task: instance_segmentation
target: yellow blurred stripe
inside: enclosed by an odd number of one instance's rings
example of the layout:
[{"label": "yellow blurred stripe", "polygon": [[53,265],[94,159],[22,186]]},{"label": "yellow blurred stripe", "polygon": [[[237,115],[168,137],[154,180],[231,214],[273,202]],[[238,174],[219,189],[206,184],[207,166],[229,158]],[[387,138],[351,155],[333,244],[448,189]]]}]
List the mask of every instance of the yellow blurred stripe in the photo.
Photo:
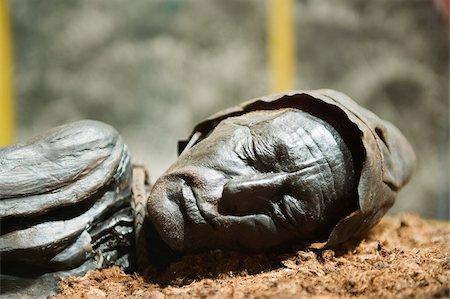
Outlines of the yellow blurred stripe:
[{"label": "yellow blurred stripe", "polygon": [[295,82],[295,44],[293,0],[268,0],[268,39],[269,67],[271,78],[271,88],[273,92],[276,92],[288,89],[293,89]]},{"label": "yellow blurred stripe", "polygon": [[0,146],[10,145],[13,141],[14,135],[14,105],[13,101],[12,78],[13,75],[12,64],[10,29],[9,11],[8,2],[7,0],[0,0]]}]

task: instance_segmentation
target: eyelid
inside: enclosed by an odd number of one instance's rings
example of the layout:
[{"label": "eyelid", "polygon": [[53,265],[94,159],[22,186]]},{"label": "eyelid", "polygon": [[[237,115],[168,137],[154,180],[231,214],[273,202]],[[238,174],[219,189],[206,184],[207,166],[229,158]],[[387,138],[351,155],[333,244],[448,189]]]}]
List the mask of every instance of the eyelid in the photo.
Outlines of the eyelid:
[{"label": "eyelid", "polygon": [[243,158],[246,160],[256,161],[256,155],[253,144],[252,139],[254,139],[250,136],[249,136],[243,140],[241,144],[241,150],[242,148],[241,155],[245,156]]},{"label": "eyelid", "polygon": [[266,173],[273,171],[275,166],[277,162],[276,157],[275,148],[271,140],[267,140],[263,138],[254,132],[253,131],[249,131],[250,134],[245,138],[239,140],[235,150],[239,158],[258,171]]},{"label": "eyelid", "polygon": [[263,138],[261,135],[255,134],[252,131],[252,145],[256,158],[260,158],[266,159],[268,158],[275,159],[274,150],[275,150],[275,146],[272,139],[267,138]]},{"label": "eyelid", "polygon": [[244,138],[241,138],[236,141],[236,145],[235,146],[234,151],[239,159],[243,160],[242,161],[258,171],[267,172],[265,171],[266,167],[261,164],[255,153],[252,140],[252,136],[249,135]]}]

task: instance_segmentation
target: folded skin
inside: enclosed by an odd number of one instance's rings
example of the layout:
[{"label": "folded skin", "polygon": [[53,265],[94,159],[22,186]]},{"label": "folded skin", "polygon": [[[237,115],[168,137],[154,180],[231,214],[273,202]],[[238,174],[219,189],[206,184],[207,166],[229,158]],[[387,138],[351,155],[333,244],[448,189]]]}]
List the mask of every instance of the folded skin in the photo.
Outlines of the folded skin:
[{"label": "folded skin", "polygon": [[300,243],[323,242],[323,246],[331,246],[345,241],[353,237],[362,237],[374,226],[394,203],[398,192],[411,179],[415,166],[415,154],[409,142],[395,126],[360,106],[346,95],[333,90],[323,89],[319,90],[296,90],[260,97],[218,112],[195,126],[188,140],[178,142],[180,157],[155,184],[149,197],[147,207],[151,220],[164,241],[174,250],[184,252],[224,248],[240,250],[263,251]]},{"label": "folded skin", "polygon": [[356,182],[351,153],[337,131],[325,121],[297,109],[282,109],[273,111],[251,112],[241,116],[228,118],[220,123],[209,136],[184,153],[155,184],[148,201],[148,209],[151,220],[164,240],[172,249],[180,251],[199,251],[215,248],[223,248],[256,251],[262,251],[281,247],[304,240],[323,237],[343,217],[355,209],[356,195]]},{"label": "folded skin", "polygon": [[[80,121],[55,128],[23,144],[0,148],[1,165],[0,174],[0,199],[42,193],[54,190],[75,181],[89,173],[93,169],[102,164],[114,151],[119,136],[112,127],[102,123],[93,121]],[[120,158],[120,153],[116,153],[115,158]]]},{"label": "folded skin", "polygon": [[[110,126],[100,122],[84,120],[55,128],[25,144],[16,145],[9,147],[0,148],[0,216],[3,221],[8,218],[37,216],[56,208],[71,205],[82,201],[98,191],[98,188],[109,183],[114,175],[118,176],[118,172],[123,171],[124,159],[129,159],[124,143],[117,132]],[[122,164],[122,169],[117,168]]]},{"label": "folded skin", "polygon": [[[0,222],[1,226],[0,243],[0,252],[2,256],[2,265],[13,265],[18,262],[37,267],[44,271],[63,270],[73,269],[93,257],[97,247],[103,246],[101,237],[105,236],[126,238],[130,236],[114,236],[109,227],[99,225],[107,222],[116,212],[125,220],[116,225],[133,228],[130,204],[131,165],[128,149],[115,129],[101,122],[84,120],[72,123],[55,128],[35,138],[28,143],[0,148]],[[116,252],[119,248],[107,248]],[[3,272],[10,267],[3,267]],[[92,231],[96,230],[95,237]]]}]

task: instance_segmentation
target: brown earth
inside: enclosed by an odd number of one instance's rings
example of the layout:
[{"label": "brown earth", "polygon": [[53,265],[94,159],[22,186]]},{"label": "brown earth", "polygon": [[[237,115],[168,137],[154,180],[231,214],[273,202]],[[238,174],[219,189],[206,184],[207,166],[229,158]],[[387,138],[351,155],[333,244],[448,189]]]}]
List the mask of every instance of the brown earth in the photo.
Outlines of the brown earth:
[{"label": "brown earth", "polygon": [[309,249],[273,254],[248,255],[216,251],[206,254],[188,255],[170,266],[163,274],[154,275],[150,268],[145,276],[137,274],[131,275],[126,274],[116,267],[89,272],[86,276],[69,278],[60,284],[61,292],[56,298],[297,298],[340,298],[344,297],[367,298],[449,298],[450,264],[450,226],[432,224],[414,215],[402,215],[397,217],[385,217],[366,238],[360,241],[350,241],[332,250]]}]

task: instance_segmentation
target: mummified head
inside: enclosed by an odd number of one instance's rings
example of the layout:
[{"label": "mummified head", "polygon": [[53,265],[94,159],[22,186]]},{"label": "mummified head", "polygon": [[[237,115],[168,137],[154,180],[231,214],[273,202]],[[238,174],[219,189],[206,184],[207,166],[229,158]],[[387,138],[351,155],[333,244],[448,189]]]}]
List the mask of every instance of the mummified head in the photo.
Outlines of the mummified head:
[{"label": "mummified head", "polygon": [[185,152],[154,185],[148,201],[148,210],[153,223],[165,242],[173,249],[181,251],[197,251],[216,248],[244,249],[258,251],[272,249],[307,240],[326,238],[338,221],[357,208],[357,183],[351,152],[339,134],[331,125],[319,118],[297,109],[286,109],[256,111],[225,119],[204,139]]}]

